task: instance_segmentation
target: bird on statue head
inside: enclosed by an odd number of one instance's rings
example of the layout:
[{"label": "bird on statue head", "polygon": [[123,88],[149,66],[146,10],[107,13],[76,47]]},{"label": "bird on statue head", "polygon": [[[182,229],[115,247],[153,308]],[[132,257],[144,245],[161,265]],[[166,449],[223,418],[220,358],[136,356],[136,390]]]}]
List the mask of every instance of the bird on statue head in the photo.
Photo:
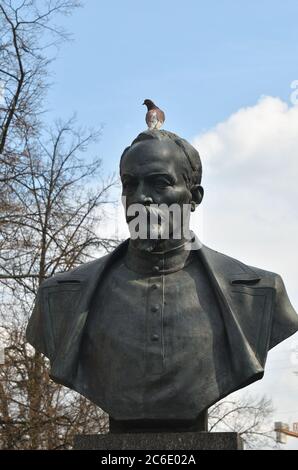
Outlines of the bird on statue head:
[{"label": "bird on statue head", "polygon": [[165,120],[165,115],[163,111],[155,105],[153,101],[149,99],[145,99],[143,103],[143,105],[147,105],[147,111],[145,119],[148,126],[148,129],[152,130],[155,129],[160,129],[162,126]]}]

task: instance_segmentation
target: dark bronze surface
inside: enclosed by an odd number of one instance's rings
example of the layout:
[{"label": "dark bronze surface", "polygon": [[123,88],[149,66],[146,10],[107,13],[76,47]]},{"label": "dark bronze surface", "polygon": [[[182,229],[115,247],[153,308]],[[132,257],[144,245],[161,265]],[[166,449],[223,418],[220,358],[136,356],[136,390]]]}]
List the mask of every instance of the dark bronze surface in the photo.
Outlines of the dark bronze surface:
[{"label": "dark bronze surface", "polygon": [[[279,275],[250,266],[202,245],[198,240],[192,251],[185,251],[184,239],[176,240],[169,236],[168,240],[147,241],[127,240],[110,254],[65,273],[59,274],[42,282],[27,330],[28,342],[50,359],[52,379],[79,392],[110,414],[112,432],[163,431],[174,429],[178,431],[206,429],[206,409],[228,394],[262,378],[268,350],[298,330],[298,317],[289,300],[282,280]],[[142,134],[124,153],[121,160],[121,176],[128,203],[190,203],[193,211],[202,199],[200,157],[189,143],[165,131],[149,131]],[[158,173],[163,174],[161,178],[151,176]]]},{"label": "dark bronze surface", "polygon": [[156,419],[152,420],[116,420],[111,417],[109,419],[109,429],[110,433],[115,433],[158,432],[197,432],[208,431],[208,415],[207,411],[203,411],[196,419],[190,420],[160,420]]}]

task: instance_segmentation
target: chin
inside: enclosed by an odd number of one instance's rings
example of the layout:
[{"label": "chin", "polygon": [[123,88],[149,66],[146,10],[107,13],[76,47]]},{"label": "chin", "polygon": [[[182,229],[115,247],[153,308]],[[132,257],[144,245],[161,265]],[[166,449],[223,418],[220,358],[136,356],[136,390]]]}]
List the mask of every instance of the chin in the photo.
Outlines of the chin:
[{"label": "chin", "polygon": [[150,252],[154,251],[158,245],[160,241],[159,239],[138,239],[140,238],[132,240],[133,247],[141,251]]},{"label": "chin", "polygon": [[142,237],[143,238],[133,238],[132,235],[136,235],[131,233],[131,237],[133,244],[134,247],[143,251],[147,251],[150,252],[154,250],[158,245],[160,242],[162,238],[162,230],[160,225],[151,225],[150,227],[150,231],[147,232],[146,238]]}]

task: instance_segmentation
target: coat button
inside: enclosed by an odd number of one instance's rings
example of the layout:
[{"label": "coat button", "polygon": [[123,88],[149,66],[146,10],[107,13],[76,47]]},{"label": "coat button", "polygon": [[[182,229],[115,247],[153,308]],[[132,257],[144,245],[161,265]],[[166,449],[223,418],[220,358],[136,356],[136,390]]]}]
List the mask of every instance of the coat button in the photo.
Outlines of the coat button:
[{"label": "coat button", "polygon": [[160,268],[158,265],[156,265],[153,267],[153,271],[155,272],[159,272]]},{"label": "coat button", "polygon": [[159,335],[155,334],[154,333],[151,337],[152,341],[158,341],[159,339]]},{"label": "coat button", "polygon": [[155,283],[151,285],[151,289],[154,290],[156,290],[159,286],[159,285]]},{"label": "coat button", "polygon": [[151,307],[151,311],[153,312],[157,312],[159,309],[159,305],[154,305]]}]

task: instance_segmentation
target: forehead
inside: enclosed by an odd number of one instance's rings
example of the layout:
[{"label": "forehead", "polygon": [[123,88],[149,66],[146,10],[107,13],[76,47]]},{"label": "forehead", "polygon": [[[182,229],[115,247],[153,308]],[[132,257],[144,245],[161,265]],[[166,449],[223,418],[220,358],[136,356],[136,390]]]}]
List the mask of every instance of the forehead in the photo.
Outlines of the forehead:
[{"label": "forehead", "polygon": [[189,170],[186,157],[181,148],[169,139],[161,141],[155,139],[139,142],[132,146],[126,153],[121,162],[120,175],[128,173],[139,176],[143,176],[149,173],[156,172],[164,172],[178,176]]}]

